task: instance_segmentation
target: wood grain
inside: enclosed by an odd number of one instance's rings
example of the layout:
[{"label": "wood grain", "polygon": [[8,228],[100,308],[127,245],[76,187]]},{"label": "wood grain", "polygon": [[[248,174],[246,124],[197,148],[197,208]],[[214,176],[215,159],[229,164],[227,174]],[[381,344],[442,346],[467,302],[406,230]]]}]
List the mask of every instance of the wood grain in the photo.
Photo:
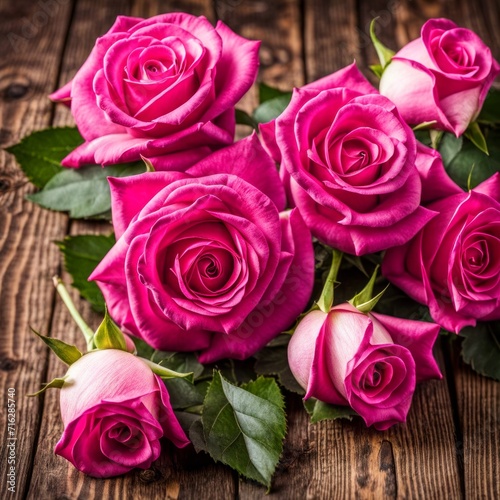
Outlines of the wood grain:
[{"label": "wood grain", "polygon": [[[6,477],[10,466],[7,461],[7,411],[0,412],[0,433],[2,441],[0,468],[2,498],[9,495],[21,497],[26,490],[31,476],[33,455],[40,423],[43,398],[26,398],[27,394],[35,392],[45,380],[47,353],[30,330],[30,325],[44,333],[48,332],[52,311],[53,293],[50,278],[58,268],[57,251],[51,240],[62,238],[66,230],[66,216],[59,214],[49,213],[24,200],[25,194],[33,191],[9,154],[3,151],[0,155],[0,323],[0,383],[3,409],[7,407],[7,388],[15,388],[16,412],[16,495],[7,491]],[[59,63],[72,4],[59,5],[50,15],[42,12],[37,4],[27,0],[21,0],[16,3],[15,11],[4,3],[0,4],[0,50],[2,57],[0,68],[0,96],[1,122],[0,145],[4,147],[14,143],[31,131],[48,126],[51,118],[52,106],[46,96],[53,88],[57,79]]]},{"label": "wood grain", "polygon": [[[204,454],[196,455],[192,448],[181,450],[166,446],[158,462],[148,471],[136,471],[120,478],[104,481],[86,477],[52,451],[62,432],[56,389],[39,398],[28,399],[23,396],[36,390],[42,382],[64,373],[65,368],[29,331],[28,325],[84,347],[81,335],[54,292],[50,277],[60,270],[60,259],[53,240],[61,239],[69,230],[73,234],[110,232],[110,225],[84,222],[68,223],[66,216],[41,209],[24,200],[24,194],[33,190],[7,153],[0,153],[0,333],[0,385],[5,396],[8,387],[15,387],[18,407],[17,482],[18,497],[67,499],[108,498],[275,498],[286,499],[319,498],[461,498],[498,498],[500,469],[500,384],[476,375],[458,359],[456,352],[438,345],[436,354],[446,379],[422,384],[416,391],[406,427],[401,425],[382,433],[366,428],[360,420],[310,423],[299,397],[287,395],[288,434],[270,495],[254,483],[240,479],[229,468],[214,463]],[[90,0],[56,1],[54,9],[44,17],[39,3],[18,0],[8,8],[0,4],[0,49],[3,56],[0,72],[1,147],[11,144],[31,131],[50,125],[73,124],[69,110],[59,105],[55,110],[45,95],[69,80],[85,60],[97,36],[105,32],[119,14],[147,17],[176,9],[207,17],[213,22],[219,18],[244,37],[262,40],[259,80],[286,90],[335,71],[355,60],[367,75],[367,65],[377,62],[367,34],[371,18],[379,16],[379,38],[395,50],[419,35],[421,25],[430,17],[447,16],[474,30],[491,46],[494,56],[500,58],[500,6],[496,0],[486,0],[480,4],[464,0],[310,0],[279,0],[275,2],[239,0],[131,0],[104,0],[98,5]],[[89,324],[95,328],[101,320],[72,289],[72,296]],[[238,105],[249,111],[257,104],[256,87]],[[6,477],[6,450],[1,451],[0,474]],[[0,415],[2,437],[6,428],[5,412]]]}]

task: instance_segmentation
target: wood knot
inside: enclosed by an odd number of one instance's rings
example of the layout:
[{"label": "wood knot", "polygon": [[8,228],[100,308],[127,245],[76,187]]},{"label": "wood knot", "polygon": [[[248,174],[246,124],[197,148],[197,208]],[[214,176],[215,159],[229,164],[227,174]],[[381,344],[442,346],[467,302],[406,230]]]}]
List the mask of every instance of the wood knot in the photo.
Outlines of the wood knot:
[{"label": "wood knot", "polygon": [[11,187],[11,183],[9,179],[0,177],[0,193],[8,192]]},{"label": "wood knot", "polygon": [[0,359],[0,370],[9,372],[10,371],[14,371],[17,367],[19,365],[19,361],[11,358],[5,357]]},{"label": "wood knot", "polygon": [[151,484],[152,483],[161,481],[165,479],[165,475],[158,469],[155,467],[151,467],[151,468],[144,470],[139,473],[139,477],[141,481],[147,484]]},{"label": "wood knot", "polygon": [[25,84],[13,82],[6,87],[4,91],[4,99],[10,101],[20,99],[27,94],[29,90],[29,86]]}]

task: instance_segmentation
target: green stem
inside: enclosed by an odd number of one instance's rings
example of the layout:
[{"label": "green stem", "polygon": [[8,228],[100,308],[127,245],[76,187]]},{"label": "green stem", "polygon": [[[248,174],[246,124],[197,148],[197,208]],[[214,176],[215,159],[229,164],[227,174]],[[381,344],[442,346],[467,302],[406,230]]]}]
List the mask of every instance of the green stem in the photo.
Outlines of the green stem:
[{"label": "green stem", "polygon": [[87,345],[87,349],[88,351],[92,350],[93,346],[93,342],[94,332],[86,323],[78,311],[67,290],[62,280],[57,276],[53,276],[53,282],[55,287],[73,319],[76,323],[82,332],[85,338]]},{"label": "green stem", "polygon": [[332,306],[334,299],[334,287],[342,259],[343,253],[335,249],[333,249],[332,261],[329,273],[326,280],[320,297],[317,303],[321,311],[328,313]]}]

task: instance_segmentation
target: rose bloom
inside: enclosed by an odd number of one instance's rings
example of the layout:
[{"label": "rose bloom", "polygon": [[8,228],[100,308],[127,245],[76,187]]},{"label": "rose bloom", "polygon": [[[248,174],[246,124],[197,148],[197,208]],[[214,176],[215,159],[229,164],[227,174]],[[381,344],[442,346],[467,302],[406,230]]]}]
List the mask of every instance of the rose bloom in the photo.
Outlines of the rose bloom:
[{"label": "rose bloom", "polygon": [[50,96],[53,100],[66,102],[70,100],[72,113],[85,143],[69,154],[62,162],[67,167],[78,167],[85,164],[111,164],[140,160],[141,156],[149,158],[157,169],[181,168],[191,165],[215,149],[233,142],[235,126],[234,106],[254,82],[258,68],[258,50],[260,42],[247,40],[237,35],[219,20],[215,28],[204,18],[182,13],[169,13],[146,19],[119,16],[108,32],[98,39],[90,55],[72,81]]},{"label": "rose bloom", "polygon": [[139,358],[127,352],[113,349],[88,352],[69,367],[60,395],[60,403],[64,432],[55,449],[55,453],[70,461],[77,469],[93,477],[109,477],[123,474],[135,468],[148,469],[161,453],[160,438],[165,437],[178,447],[188,446],[189,441],[176,418],[169,401],[169,396],[162,380]]},{"label": "rose bloom", "polygon": [[428,207],[439,214],[407,244],[388,250],[382,263],[382,273],[393,283],[418,302],[429,306],[432,318],[444,328],[457,333],[466,326],[474,326],[477,320],[491,320],[500,319],[500,174],[496,173],[489,179],[467,193],[463,192],[438,200]]},{"label": "rose bloom", "polygon": [[416,383],[432,378],[441,378],[441,374],[432,354],[432,348],[439,331],[439,326],[429,323],[396,318],[374,313],[364,314],[348,303],[335,306],[327,313],[318,310],[308,313],[298,325],[289,343],[288,352],[289,365],[295,378],[306,391],[305,399],[313,397],[330,404],[349,406],[363,418],[367,426],[373,425],[377,430],[384,430],[399,422],[405,422],[411,403]]},{"label": "rose bloom", "polygon": [[421,182],[415,165],[418,154],[414,134],[401,118],[394,104],[376,91],[353,65],[295,91],[288,107],[275,121],[260,127],[267,148],[274,159],[281,162],[281,176],[287,187],[292,203],[297,207],[313,235],[323,242],[348,253],[359,255],[374,252],[407,242],[434,215],[420,206]]},{"label": "rose bloom", "polygon": [[254,135],[208,157],[185,172],[158,172],[111,180],[113,223],[117,238],[116,244],[100,263],[90,278],[97,282],[103,293],[111,316],[126,331],[143,339],[155,348],[174,351],[202,351],[200,361],[208,362],[225,357],[243,359],[254,353],[291,324],[306,306],[312,290],[314,270],[314,260],[311,237],[297,210],[284,212],[285,194],[274,164]]},{"label": "rose bloom", "polygon": [[424,24],[421,31],[421,37],[409,43],[398,52],[384,71],[380,83],[380,93],[386,96],[395,103],[404,119],[409,123],[415,125],[422,123],[436,121],[435,127],[452,132],[459,137],[479,113],[491,84],[500,71],[500,65],[492,56],[491,51],[476,34],[467,29],[459,27],[448,19],[431,19]]}]

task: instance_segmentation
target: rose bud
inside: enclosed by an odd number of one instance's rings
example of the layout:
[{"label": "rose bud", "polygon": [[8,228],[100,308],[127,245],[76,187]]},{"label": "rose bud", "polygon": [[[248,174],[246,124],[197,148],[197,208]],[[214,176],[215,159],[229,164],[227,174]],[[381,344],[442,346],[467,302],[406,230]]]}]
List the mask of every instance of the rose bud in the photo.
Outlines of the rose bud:
[{"label": "rose bud", "polygon": [[305,399],[313,397],[330,404],[349,406],[363,418],[367,426],[373,425],[377,430],[384,430],[399,422],[405,422],[411,403],[416,383],[432,378],[442,378],[439,369],[432,355],[432,348],[440,328],[434,324],[391,317],[375,313],[363,313],[350,304],[346,303],[332,307],[329,313],[316,310],[309,313],[302,319],[291,338],[288,349],[288,361],[293,374],[299,383],[306,391]]},{"label": "rose bud", "polygon": [[479,113],[491,84],[500,71],[500,65],[492,56],[491,51],[477,35],[468,29],[459,27],[448,19],[431,19],[424,24],[421,31],[421,37],[409,43],[398,52],[384,71],[380,83],[380,93],[386,96],[396,104],[402,116],[409,124],[416,125],[427,122],[435,122],[435,128],[452,132],[457,136],[462,135],[470,123],[475,120]]},{"label": "rose bud", "polygon": [[123,474],[135,468],[146,469],[161,455],[160,438],[165,437],[178,447],[188,446],[189,441],[176,418],[169,401],[169,396],[162,380],[139,358],[129,353],[114,349],[88,352],[69,367],[60,394],[60,403],[64,432],[55,449],[55,453],[65,458],[81,471],[93,477],[109,477]]},{"label": "rose bud", "polygon": [[[317,239],[344,252],[359,255],[376,252],[408,241],[434,214],[421,206],[421,182],[415,165],[419,154],[414,134],[404,121],[393,103],[378,93],[353,64],[322,79],[295,90],[290,103],[283,113],[274,121],[260,126],[266,149],[280,165],[280,173],[292,205],[298,208],[306,224]],[[431,159],[427,156],[417,161],[423,162]]]},{"label": "rose bud", "polygon": [[407,244],[388,250],[381,266],[383,275],[415,300],[429,306],[431,317],[445,329],[457,333],[466,326],[475,326],[477,320],[486,321],[500,319],[500,173],[495,173],[492,177],[467,193],[463,191],[431,203],[428,207],[439,214]]},{"label": "rose bud", "polygon": [[141,156],[149,158],[156,169],[185,169],[214,150],[232,143],[234,139],[235,123],[234,106],[251,86],[257,74],[259,42],[240,37],[220,21],[213,27],[207,19],[179,12],[159,15],[147,19],[119,16],[108,32],[98,39],[89,57],[71,81],[51,96],[53,100],[71,103],[71,111],[85,142],[69,154],[62,162],[64,166],[77,167],[87,164],[101,164],[106,165],[140,160]]}]

